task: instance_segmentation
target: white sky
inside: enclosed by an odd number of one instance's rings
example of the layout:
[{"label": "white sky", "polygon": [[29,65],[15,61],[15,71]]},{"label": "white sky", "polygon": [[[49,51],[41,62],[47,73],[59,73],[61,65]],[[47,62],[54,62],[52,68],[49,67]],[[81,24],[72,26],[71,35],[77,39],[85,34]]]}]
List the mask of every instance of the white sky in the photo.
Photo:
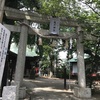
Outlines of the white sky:
[{"label": "white sky", "polygon": [[67,55],[67,51],[63,51],[59,52],[59,55],[58,55],[60,59],[66,59]]}]

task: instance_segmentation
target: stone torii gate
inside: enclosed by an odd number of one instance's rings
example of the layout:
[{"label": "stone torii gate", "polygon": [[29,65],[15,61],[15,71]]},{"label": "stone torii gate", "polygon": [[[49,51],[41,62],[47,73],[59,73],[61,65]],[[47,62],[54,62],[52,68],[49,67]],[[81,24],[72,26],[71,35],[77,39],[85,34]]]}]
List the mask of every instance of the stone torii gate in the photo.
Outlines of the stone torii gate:
[{"label": "stone torii gate", "polygon": [[[21,20],[23,20],[23,24],[22,22],[21,26],[17,26],[5,25],[9,30],[15,32],[15,31],[17,32],[21,32],[20,36],[18,52],[17,62],[16,67],[15,78],[15,82],[19,84],[21,86],[22,84],[24,71],[25,57],[26,50],[27,40],[28,31],[34,31],[31,33],[36,34],[42,37],[49,38],[61,38],[66,40],[67,39],[71,37],[72,39],[72,37],[77,39],[77,48],[78,64],[77,62],[78,70],[78,83],[79,87],[75,87],[74,92],[74,96],[70,98],[74,98],[75,100],[79,98],[83,98],[87,99],[91,98],[91,90],[90,88],[86,88],[85,70],[84,57],[84,48],[82,43],[83,39],[83,34],[80,32],[82,32],[81,28],[78,24],[78,23],[73,20],[71,20],[64,18],[60,18],[61,20],[61,25],[72,27],[75,27],[77,31],[76,30],[76,34],[71,34],[71,35],[67,33],[63,34],[60,36],[47,36],[48,34],[47,35],[45,34],[49,32],[45,30],[37,30],[33,29],[28,25],[29,23],[29,21],[40,23],[49,23],[50,21],[50,17],[46,17],[45,15],[45,17],[34,13],[25,12],[10,8],[6,7],[3,9],[5,10],[5,14],[8,19]],[[75,98],[73,97],[75,96]],[[79,99],[80,100],[82,99]],[[90,99],[91,100],[93,99]]]}]

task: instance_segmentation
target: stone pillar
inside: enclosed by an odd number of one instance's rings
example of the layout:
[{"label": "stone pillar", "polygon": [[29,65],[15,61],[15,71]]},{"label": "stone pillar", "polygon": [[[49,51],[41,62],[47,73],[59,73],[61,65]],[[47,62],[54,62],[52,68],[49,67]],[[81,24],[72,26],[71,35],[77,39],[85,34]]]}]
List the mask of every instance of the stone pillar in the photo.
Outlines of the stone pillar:
[{"label": "stone pillar", "polygon": [[91,93],[91,88],[87,88],[86,85],[85,71],[84,56],[83,40],[83,33],[80,32],[82,32],[80,27],[78,27],[77,30],[78,37],[77,38],[77,60],[78,74],[78,87],[74,87],[74,93],[72,94],[75,94],[70,96],[71,99],[69,100],[97,100],[94,98],[92,98]]},{"label": "stone pillar", "polygon": [[[20,38],[19,42],[18,53],[16,66],[15,77],[15,83],[18,82],[19,82],[19,86],[21,86],[23,80],[24,70],[25,64],[26,50],[27,41],[28,33],[28,27],[23,24],[21,28]],[[28,24],[28,21],[25,20],[24,23]]]},{"label": "stone pillar", "polygon": [[0,23],[2,23],[3,16],[4,10],[5,0],[0,0]]},{"label": "stone pillar", "polygon": [[71,96],[71,100],[95,100],[95,98],[91,98],[91,89],[90,88],[86,88],[86,84],[85,71],[84,56],[83,40],[83,34],[81,33],[81,29],[79,26],[77,29],[78,38],[77,36],[77,59],[78,73],[78,86],[80,87],[74,87],[74,94],[75,95]]},{"label": "stone pillar", "polygon": [[83,40],[83,34],[79,32],[81,32],[81,30],[79,26],[77,29],[78,36],[77,41],[77,59],[78,73],[78,85],[81,87],[85,88],[86,86],[85,72],[85,68],[84,59],[84,53],[83,42],[82,44]]}]

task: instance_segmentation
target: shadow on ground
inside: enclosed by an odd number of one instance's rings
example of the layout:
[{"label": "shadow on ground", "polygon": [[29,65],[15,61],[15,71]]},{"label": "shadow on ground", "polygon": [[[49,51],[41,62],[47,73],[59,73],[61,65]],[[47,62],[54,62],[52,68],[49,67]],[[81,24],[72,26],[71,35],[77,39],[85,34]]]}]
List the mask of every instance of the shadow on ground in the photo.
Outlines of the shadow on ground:
[{"label": "shadow on ground", "polygon": [[[73,87],[76,85],[72,85],[71,88],[72,91],[68,91],[69,85],[67,84],[68,80],[66,83],[66,89],[64,89],[64,81],[63,79],[51,78],[45,78],[41,77],[43,78],[36,78],[35,80],[33,79],[34,80],[26,79],[24,81],[24,85],[27,89],[27,92],[30,98],[30,100],[70,100],[69,97],[69,95],[73,94]],[[99,92],[97,91],[93,93],[93,97],[95,97],[98,99],[96,100],[100,100],[100,90]]]}]

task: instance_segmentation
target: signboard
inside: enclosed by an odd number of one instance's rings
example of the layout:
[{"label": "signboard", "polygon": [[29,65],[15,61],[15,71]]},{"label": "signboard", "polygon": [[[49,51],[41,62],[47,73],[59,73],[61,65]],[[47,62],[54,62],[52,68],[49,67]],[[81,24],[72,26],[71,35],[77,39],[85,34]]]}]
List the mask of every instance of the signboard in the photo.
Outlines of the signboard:
[{"label": "signboard", "polygon": [[8,46],[10,35],[10,31],[1,24],[0,25],[0,85],[1,87],[2,78],[4,69],[5,63],[7,52]]},{"label": "signboard", "polygon": [[58,18],[51,18],[50,21],[50,34],[56,35],[59,34],[60,21],[60,19]]}]

